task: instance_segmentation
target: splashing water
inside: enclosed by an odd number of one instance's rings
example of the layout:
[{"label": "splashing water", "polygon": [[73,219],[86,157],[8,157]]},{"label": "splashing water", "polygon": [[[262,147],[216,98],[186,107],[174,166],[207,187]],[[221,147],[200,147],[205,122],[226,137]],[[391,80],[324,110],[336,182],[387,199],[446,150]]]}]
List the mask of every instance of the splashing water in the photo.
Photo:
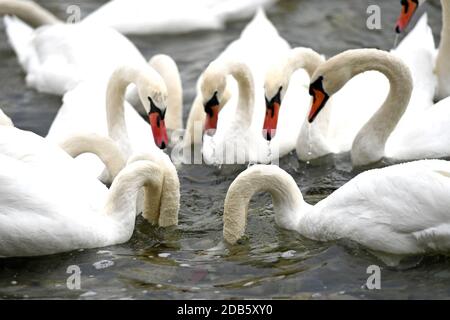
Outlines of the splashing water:
[{"label": "splashing water", "polygon": [[308,154],[308,159],[306,163],[308,165],[310,165],[311,161],[310,161],[312,154],[312,147],[311,132],[311,128],[312,124],[308,124],[308,136],[307,140],[308,144],[308,149],[307,156]]}]

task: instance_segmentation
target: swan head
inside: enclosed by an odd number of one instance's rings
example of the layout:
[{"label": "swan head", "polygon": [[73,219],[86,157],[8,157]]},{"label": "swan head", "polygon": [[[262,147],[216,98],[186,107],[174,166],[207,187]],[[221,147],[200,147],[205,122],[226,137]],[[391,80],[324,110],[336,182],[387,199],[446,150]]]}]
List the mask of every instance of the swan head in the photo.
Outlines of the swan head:
[{"label": "swan head", "polygon": [[312,123],[327,104],[331,96],[332,96],[344,87],[347,82],[353,77],[353,65],[348,62],[353,57],[355,50],[349,50],[334,57],[318,67],[311,78],[311,83],[309,89],[309,93],[312,98],[312,104],[308,118],[309,123]]},{"label": "swan head", "polygon": [[398,19],[397,22],[395,30],[398,34],[403,32],[407,27],[411,21],[413,17],[419,6],[420,6],[427,0],[401,0],[402,10]]},{"label": "swan head", "polygon": [[155,144],[161,149],[165,149],[168,145],[168,136],[165,123],[165,119],[167,102],[168,97],[167,93],[167,89],[163,85],[155,87],[156,86],[139,86],[139,96],[142,104],[144,105],[149,117],[149,121],[153,135]]},{"label": "swan head", "polygon": [[265,86],[265,94],[266,110],[264,123],[263,128],[263,136],[270,142],[275,136],[278,123],[278,119],[280,108],[289,84],[289,78],[284,70],[286,69],[278,65],[270,68],[266,75]]},{"label": "swan head", "polygon": [[217,129],[218,117],[220,111],[228,99],[226,98],[227,90],[227,79],[224,71],[213,63],[208,68],[203,75],[200,89],[203,99],[204,110],[206,114],[205,129],[206,133],[213,133]]}]

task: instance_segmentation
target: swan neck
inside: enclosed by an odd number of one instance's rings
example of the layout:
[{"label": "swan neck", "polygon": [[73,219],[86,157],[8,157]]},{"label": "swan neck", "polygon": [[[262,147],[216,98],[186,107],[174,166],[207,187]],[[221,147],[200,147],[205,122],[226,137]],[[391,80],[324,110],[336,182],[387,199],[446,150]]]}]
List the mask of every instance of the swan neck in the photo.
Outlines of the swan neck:
[{"label": "swan neck", "polygon": [[248,207],[251,200],[255,193],[262,192],[267,192],[271,194],[273,202],[275,214],[275,219],[278,225],[286,229],[295,230],[298,226],[301,216],[301,212],[308,206],[304,201],[301,193],[292,177],[280,168],[275,166],[264,166],[256,165],[239,175],[230,187],[226,196],[224,210],[224,237],[227,242],[231,244],[235,243],[244,236],[247,222]]},{"label": "swan neck", "polygon": [[228,73],[234,77],[238,83],[239,93],[238,107],[236,111],[236,124],[241,128],[246,129],[250,127],[252,122],[253,115],[254,109],[254,83],[252,75],[250,69],[246,65],[239,63],[229,63],[228,66]]},{"label": "swan neck", "polygon": [[128,136],[128,132],[125,119],[125,101],[126,89],[131,84],[135,84],[139,89],[140,85],[140,73],[138,69],[126,67],[122,67],[113,72],[108,83],[106,98],[106,107],[108,131],[109,137],[118,143],[123,150],[122,151],[125,156],[130,154],[130,149]]},{"label": "swan neck", "polygon": [[380,108],[360,131],[355,139],[352,149],[352,158],[355,165],[363,165],[373,163],[382,159],[385,154],[385,145],[387,140],[401,119],[409,104],[413,88],[413,82],[411,74],[407,66],[398,58],[388,53],[379,51],[371,51],[370,53],[357,57],[353,62],[353,76],[366,71],[378,71],[385,75],[389,81],[390,85],[390,90],[386,100]]},{"label": "swan neck", "polygon": [[441,35],[440,50],[439,54],[444,56],[448,59],[448,54],[450,54],[450,1],[446,0],[441,0],[442,10],[442,26]]},{"label": "swan neck", "polygon": [[39,26],[61,23],[59,19],[50,12],[37,4],[31,1],[15,0],[0,0],[0,15],[14,15],[34,28],[41,27]]},{"label": "swan neck", "polygon": [[154,187],[146,187],[144,191],[144,210],[143,214],[144,218],[152,224],[162,227],[168,227],[178,225],[178,216],[180,204],[180,184],[178,174],[176,169],[168,156],[144,153],[135,155],[128,161],[131,163],[138,161],[150,161],[156,164],[162,171],[164,175],[163,182],[158,188]]},{"label": "swan neck", "polygon": [[85,153],[93,153],[102,161],[113,179],[114,179],[125,166],[126,162],[121,152],[114,141],[112,139],[94,134],[88,134],[86,135],[79,135],[73,136],[60,143],[60,147],[73,158],[75,158]]},{"label": "swan neck", "polygon": [[162,170],[155,163],[148,161],[138,161],[128,165],[125,169],[122,170],[113,182],[109,194],[105,209],[105,213],[113,218],[122,226],[131,232],[133,232],[136,214],[136,204],[139,190],[144,187],[146,191],[155,194],[159,194],[164,179]]},{"label": "swan neck", "polygon": [[297,48],[292,50],[287,61],[287,65],[285,71],[289,78],[291,77],[294,72],[300,69],[305,69],[311,79],[318,66],[320,66],[326,60],[317,53],[311,49],[305,48]]},{"label": "swan neck", "polygon": [[165,116],[165,124],[167,129],[174,131],[183,129],[183,94],[182,83],[177,65],[169,56],[161,55],[157,55],[150,60],[150,65],[154,70],[160,74],[166,85],[168,94],[167,107],[167,112]]},{"label": "swan neck", "polygon": [[439,99],[443,99],[450,95],[450,86],[449,82],[450,78],[450,58],[449,60],[450,52],[450,1],[446,0],[441,0],[442,8],[442,23],[441,40],[437,57],[436,62],[435,71],[437,75],[439,85],[435,96]]}]

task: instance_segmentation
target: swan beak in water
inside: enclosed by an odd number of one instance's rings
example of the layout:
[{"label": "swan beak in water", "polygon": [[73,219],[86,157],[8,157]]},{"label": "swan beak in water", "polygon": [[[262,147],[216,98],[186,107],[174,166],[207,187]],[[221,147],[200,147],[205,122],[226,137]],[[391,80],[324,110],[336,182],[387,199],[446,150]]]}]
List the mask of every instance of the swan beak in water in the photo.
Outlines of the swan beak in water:
[{"label": "swan beak in water", "polygon": [[152,131],[154,139],[155,144],[161,149],[165,149],[168,145],[168,136],[166,128],[164,118],[165,120],[165,110],[163,111],[154,104],[151,98],[149,98],[151,106],[149,117],[149,121]]},{"label": "swan beak in water", "polygon": [[279,91],[275,97],[269,101],[266,97],[266,112],[263,129],[263,135],[266,140],[271,141],[275,137],[277,128],[279,114],[281,103],[281,91]]},{"label": "swan beak in water", "polygon": [[206,114],[205,128],[205,132],[210,135],[213,135],[217,129],[218,119],[220,109],[220,105],[219,101],[217,97],[217,93],[215,93],[213,97],[204,105],[204,110]]},{"label": "swan beak in water", "polygon": [[309,92],[310,94],[313,98],[313,100],[308,119],[309,123],[312,123],[326,104],[329,99],[329,95],[327,94],[323,88],[323,77],[319,77],[316,81],[311,84]]},{"label": "swan beak in water", "polygon": [[402,10],[397,22],[396,27],[395,29],[396,33],[400,33],[404,31],[410,22],[419,5],[419,4],[418,0],[401,0]]}]

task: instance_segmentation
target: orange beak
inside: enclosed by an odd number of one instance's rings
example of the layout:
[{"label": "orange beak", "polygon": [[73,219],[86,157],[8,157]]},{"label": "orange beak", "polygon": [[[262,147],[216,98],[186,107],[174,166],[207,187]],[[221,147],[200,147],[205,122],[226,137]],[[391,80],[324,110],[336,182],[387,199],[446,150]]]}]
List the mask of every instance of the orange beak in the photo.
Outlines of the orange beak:
[{"label": "orange beak", "polygon": [[402,10],[397,22],[396,27],[395,29],[397,33],[400,33],[404,31],[407,27],[411,20],[419,5],[417,0],[402,0],[401,2],[402,6]]},{"label": "orange beak", "polygon": [[165,149],[168,145],[168,137],[164,119],[162,119],[161,114],[157,112],[153,112],[149,114],[149,120],[151,127],[155,143],[160,149]]},{"label": "orange beak", "polygon": [[280,103],[276,102],[272,102],[274,103],[267,104],[265,118],[263,128],[263,135],[266,140],[270,141],[275,137],[277,128],[279,114],[280,108]]},{"label": "orange beak", "polygon": [[214,132],[217,128],[219,113],[219,106],[217,105],[215,106],[210,106],[208,109],[207,116],[206,114],[205,131],[208,132]]},{"label": "orange beak", "polygon": [[309,123],[312,123],[326,104],[329,98],[329,96],[325,91],[323,88],[323,77],[319,77],[315,82],[310,85],[310,89],[309,93],[313,98],[313,100],[308,119]]}]

